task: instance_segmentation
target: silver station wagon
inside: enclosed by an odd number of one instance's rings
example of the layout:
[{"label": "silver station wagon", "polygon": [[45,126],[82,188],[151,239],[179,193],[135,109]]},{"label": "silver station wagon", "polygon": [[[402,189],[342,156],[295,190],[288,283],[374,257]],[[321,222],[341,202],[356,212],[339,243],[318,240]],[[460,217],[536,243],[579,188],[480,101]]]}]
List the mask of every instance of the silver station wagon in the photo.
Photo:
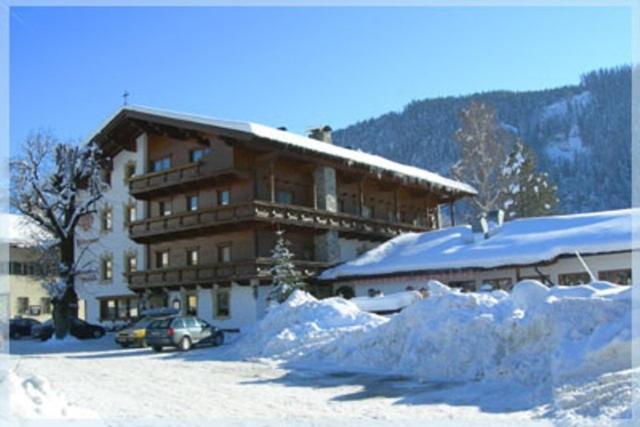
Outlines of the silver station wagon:
[{"label": "silver station wagon", "polygon": [[207,345],[218,346],[223,344],[224,340],[224,335],[222,331],[215,327],[210,325],[203,320],[193,316],[169,316],[152,321],[146,328],[146,342],[154,351],[158,352],[162,351],[163,347],[172,347],[180,349],[182,351],[189,351],[193,346],[200,345]]}]

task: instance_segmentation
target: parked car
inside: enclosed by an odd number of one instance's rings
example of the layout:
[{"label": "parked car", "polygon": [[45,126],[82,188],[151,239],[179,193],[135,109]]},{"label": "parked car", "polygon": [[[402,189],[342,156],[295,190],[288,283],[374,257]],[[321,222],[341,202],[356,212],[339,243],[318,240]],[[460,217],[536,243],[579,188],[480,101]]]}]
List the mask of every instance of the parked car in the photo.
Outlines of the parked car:
[{"label": "parked car", "polygon": [[18,339],[26,336],[27,337],[31,336],[33,326],[42,324],[38,320],[30,318],[15,318],[10,320],[9,334],[11,339]]},{"label": "parked car", "polygon": [[146,329],[153,320],[170,315],[176,315],[179,311],[175,309],[155,309],[142,312],[143,316],[136,319],[131,322],[130,326],[117,333],[115,338],[115,342],[125,349],[132,346],[147,347],[146,338]]},{"label": "parked car", "polygon": [[[70,334],[78,339],[99,338],[105,335],[106,331],[102,326],[88,323],[80,319],[71,319]],[[54,326],[51,320],[42,324],[40,328],[34,328],[31,335],[45,341],[49,339],[54,335]]]},{"label": "parked car", "polygon": [[224,340],[224,335],[222,331],[215,327],[210,325],[203,320],[193,316],[169,316],[152,321],[147,328],[146,333],[146,337],[147,345],[157,352],[161,351],[163,347],[174,347],[184,351],[188,351],[195,345],[209,345],[218,346],[223,344]]}]

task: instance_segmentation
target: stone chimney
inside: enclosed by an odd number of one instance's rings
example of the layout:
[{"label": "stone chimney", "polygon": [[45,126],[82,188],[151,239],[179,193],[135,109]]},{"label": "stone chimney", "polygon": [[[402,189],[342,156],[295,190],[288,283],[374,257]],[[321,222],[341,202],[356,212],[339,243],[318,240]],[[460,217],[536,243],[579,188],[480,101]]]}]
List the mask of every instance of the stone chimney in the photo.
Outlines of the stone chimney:
[{"label": "stone chimney", "polygon": [[309,137],[317,140],[332,144],[332,128],[326,124],[325,126],[314,128],[309,131]]}]

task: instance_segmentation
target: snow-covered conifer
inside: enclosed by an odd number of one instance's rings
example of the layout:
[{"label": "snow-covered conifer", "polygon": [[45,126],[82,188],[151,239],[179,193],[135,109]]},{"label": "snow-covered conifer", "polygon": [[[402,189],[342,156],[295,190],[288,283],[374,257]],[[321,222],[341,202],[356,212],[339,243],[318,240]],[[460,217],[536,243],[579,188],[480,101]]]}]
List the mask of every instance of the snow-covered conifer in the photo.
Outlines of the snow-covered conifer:
[{"label": "snow-covered conifer", "polygon": [[272,251],[272,258],[274,264],[270,271],[272,278],[272,289],[269,295],[270,301],[280,303],[286,300],[293,291],[297,289],[303,289],[307,286],[303,279],[302,274],[298,271],[292,261],[294,255],[289,248],[289,242],[285,240],[283,230],[276,231],[277,237],[276,245]]}]

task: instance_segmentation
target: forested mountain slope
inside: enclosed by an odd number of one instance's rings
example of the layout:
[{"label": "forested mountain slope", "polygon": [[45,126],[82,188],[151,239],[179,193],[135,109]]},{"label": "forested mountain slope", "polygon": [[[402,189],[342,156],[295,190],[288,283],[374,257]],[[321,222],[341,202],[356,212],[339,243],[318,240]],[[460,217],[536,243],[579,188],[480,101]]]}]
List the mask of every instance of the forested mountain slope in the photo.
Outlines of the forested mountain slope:
[{"label": "forested mountain slope", "polygon": [[474,99],[490,103],[497,109],[499,118],[505,127],[521,137],[537,154],[539,169],[547,171],[558,186],[558,213],[582,212],[629,207],[631,202],[631,67],[620,67],[615,69],[599,70],[583,75],[580,84],[547,90],[520,92],[497,91],[458,97],[451,97],[413,101],[400,112],[393,112],[355,124],[334,132],[334,143],[382,155],[398,161],[415,165],[449,176],[451,165],[459,158],[453,132],[460,127],[458,113]]}]

